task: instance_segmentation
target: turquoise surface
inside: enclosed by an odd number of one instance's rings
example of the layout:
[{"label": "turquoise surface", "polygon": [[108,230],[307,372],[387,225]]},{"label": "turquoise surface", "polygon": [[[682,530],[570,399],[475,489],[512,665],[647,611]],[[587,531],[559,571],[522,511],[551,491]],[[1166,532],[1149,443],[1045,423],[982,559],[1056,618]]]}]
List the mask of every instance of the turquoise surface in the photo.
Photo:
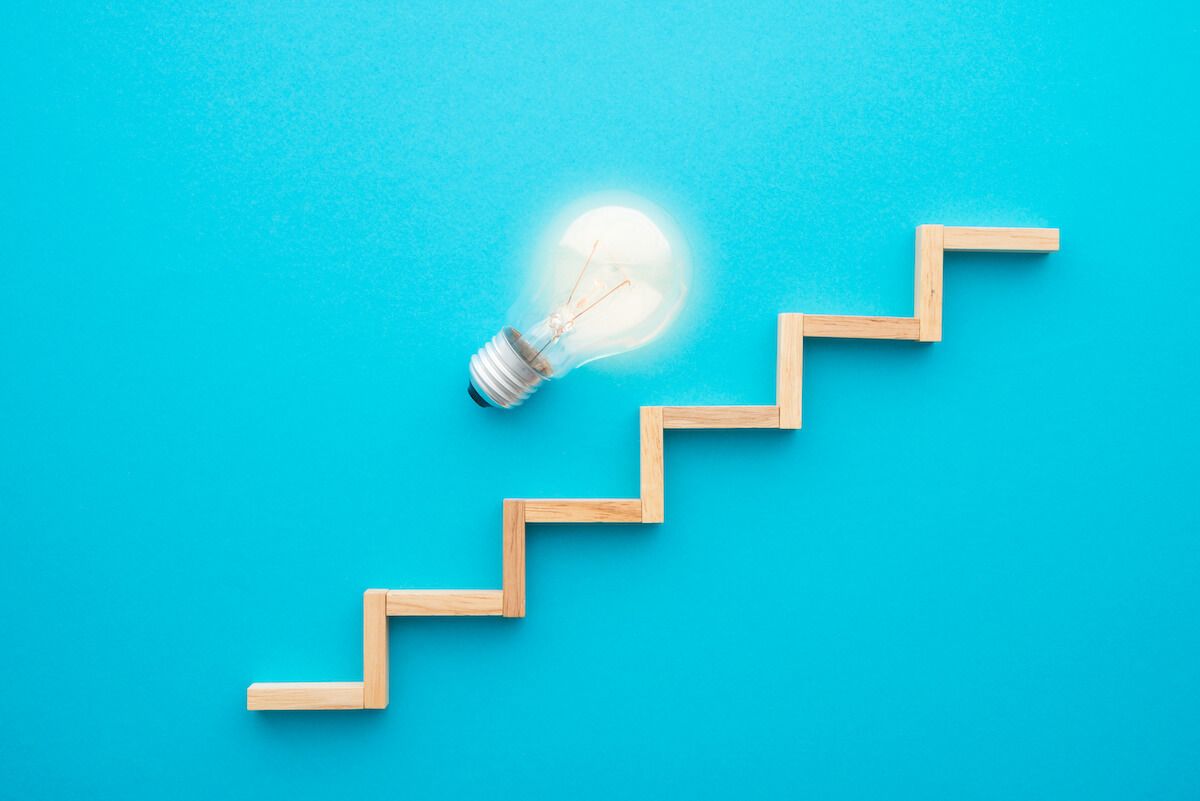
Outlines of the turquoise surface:
[{"label": "turquoise surface", "polygon": [[[1197,507],[1196,8],[1192,5],[855,3],[823,4],[137,4],[8,7],[0,29],[0,170],[0,607],[0,795],[13,799],[442,798],[1186,799],[1200,797],[1200,514]],[[361,591],[365,588],[498,586],[502,496],[628,496],[637,492],[637,406],[772,402],[777,312],[910,314],[913,227],[921,222],[1062,227],[1061,254],[948,256],[944,343],[809,342],[803,432],[672,432],[666,438],[667,521],[663,526],[537,527],[530,534],[527,619],[392,620],[392,707],[383,713],[247,713],[243,692],[250,681],[358,679]],[[612,187],[639,192],[674,212],[695,250],[695,294],[670,334],[645,350],[585,367],[510,414],[481,411],[466,398],[467,357],[500,327],[542,224],[573,197]]]}]

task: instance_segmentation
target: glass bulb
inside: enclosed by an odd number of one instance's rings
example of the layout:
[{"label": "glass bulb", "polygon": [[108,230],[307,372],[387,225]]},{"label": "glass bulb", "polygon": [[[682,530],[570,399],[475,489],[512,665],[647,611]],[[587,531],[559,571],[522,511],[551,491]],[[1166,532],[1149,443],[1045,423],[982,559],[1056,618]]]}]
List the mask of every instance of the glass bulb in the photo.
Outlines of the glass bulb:
[{"label": "glass bulb", "polygon": [[470,395],[479,405],[509,408],[518,405],[545,380],[560,378],[581,364],[641,347],[661,334],[677,316],[687,292],[691,269],[685,241],[671,219],[653,204],[635,196],[624,194],[593,197],[571,207],[543,240],[529,284],[509,312],[506,325],[470,359]]}]

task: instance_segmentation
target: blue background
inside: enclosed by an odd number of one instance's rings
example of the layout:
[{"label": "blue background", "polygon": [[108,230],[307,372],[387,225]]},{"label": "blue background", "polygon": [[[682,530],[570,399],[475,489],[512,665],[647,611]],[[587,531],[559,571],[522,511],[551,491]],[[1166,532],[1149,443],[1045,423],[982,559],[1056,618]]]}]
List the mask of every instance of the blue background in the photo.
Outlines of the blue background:
[{"label": "blue background", "polygon": [[[0,601],[2,612],[0,795],[13,798],[547,798],[680,797],[1179,799],[1200,797],[1200,564],[1197,471],[1195,5],[851,3],[656,7],[640,4],[185,4],[10,8],[4,12],[0,312]],[[668,434],[664,526],[538,527],[530,532],[527,619],[392,620],[392,707],[384,713],[248,714],[243,693],[251,680],[352,680],[360,677],[361,591],[367,587],[498,587],[502,496],[629,496],[636,493],[638,405],[772,402],[777,312],[911,314],[913,227],[920,223],[1062,226],[1063,252],[1053,255],[949,255],[942,344],[809,341],[803,432],[680,432]],[[542,225],[568,200],[606,187],[638,191],[674,212],[696,252],[695,293],[672,331],[648,349],[581,370],[511,414],[482,412],[465,397],[467,357],[500,326]]]}]

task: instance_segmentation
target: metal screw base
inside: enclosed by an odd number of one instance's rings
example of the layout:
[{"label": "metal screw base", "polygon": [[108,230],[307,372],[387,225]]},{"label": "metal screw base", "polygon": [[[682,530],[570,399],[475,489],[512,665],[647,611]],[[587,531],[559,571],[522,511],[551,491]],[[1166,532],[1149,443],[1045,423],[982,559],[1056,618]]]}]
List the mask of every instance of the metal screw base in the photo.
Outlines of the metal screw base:
[{"label": "metal screw base", "polygon": [[472,356],[469,365],[471,380],[469,391],[475,402],[506,409],[520,405],[544,381],[543,377],[522,359],[502,331],[489,341]]}]

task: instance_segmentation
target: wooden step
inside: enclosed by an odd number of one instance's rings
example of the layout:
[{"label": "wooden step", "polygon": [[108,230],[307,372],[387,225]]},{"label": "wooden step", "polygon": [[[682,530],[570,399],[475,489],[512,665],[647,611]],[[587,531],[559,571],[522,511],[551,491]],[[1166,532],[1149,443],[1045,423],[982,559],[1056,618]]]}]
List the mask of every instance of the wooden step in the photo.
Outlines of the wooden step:
[{"label": "wooden step", "polygon": [[485,616],[502,614],[502,590],[388,590],[387,595],[387,616]]},{"label": "wooden step", "polygon": [[1058,251],[1060,246],[1060,236],[1058,228],[1018,228],[945,226],[943,230],[943,248],[948,251],[1007,252],[1022,252],[1045,253]]},{"label": "wooden step", "polygon": [[525,499],[525,521],[531,523],[634,523],[641,522],[641,499]]},{"label": "wooden step", "polygon": [[804,335],[808,337],[869,339],[918,340],[920,333],[920,322],[917,318],[828,315],[817,315],[805,314],[804,319]]},{"label": "wooden step", "polygon": [[779,408],[775,406],[663,406],[663,427],[667,429],[755,429],[768,428],[773,429],[779,427]]},{"label": "wooden step", "polygon": [[247,690],[247,710],[332,710],[364,708],[364,682],[273,682],[251,684]]}]

